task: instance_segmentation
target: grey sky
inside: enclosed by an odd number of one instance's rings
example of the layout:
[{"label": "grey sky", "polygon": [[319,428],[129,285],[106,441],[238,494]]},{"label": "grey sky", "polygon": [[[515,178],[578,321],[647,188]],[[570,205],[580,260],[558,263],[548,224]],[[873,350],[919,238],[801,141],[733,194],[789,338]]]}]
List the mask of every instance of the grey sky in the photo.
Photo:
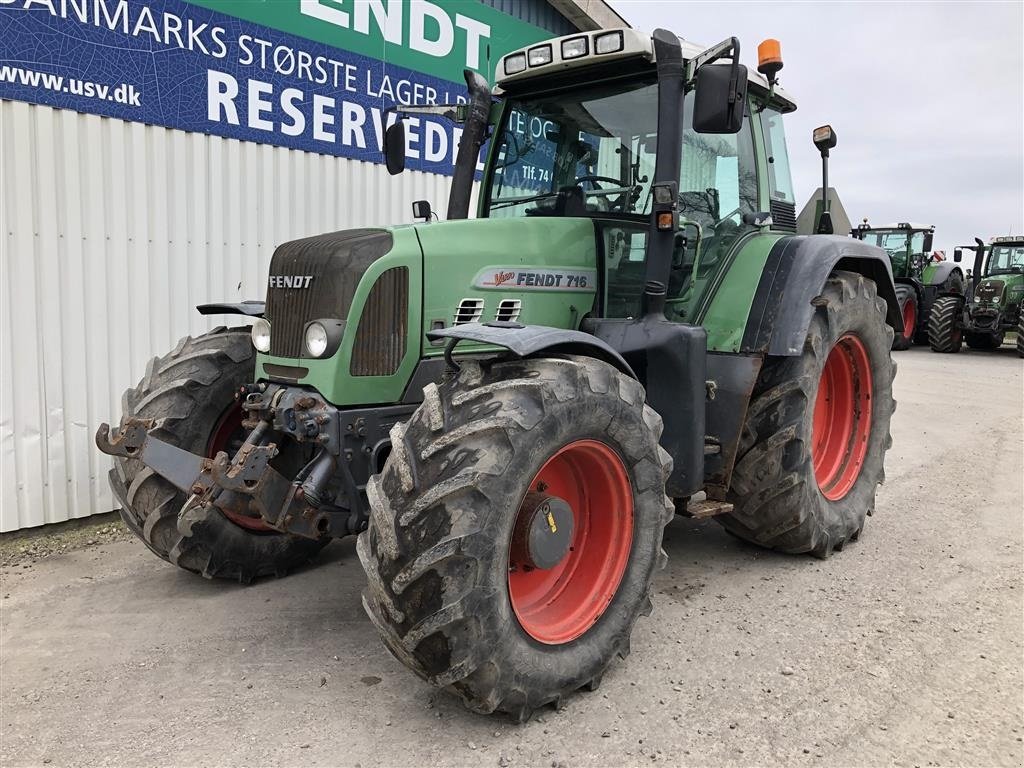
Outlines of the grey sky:
[{"label": "grey sky", "polygon": [[871,222],[913,221],[937,225],[935,247],[948,250],[973,238],[1024,232],[1024,2],[892,3],[685,2],[681,0],[611,0],[616,10],[636,28],[649,30],[662,26],[693,42],[710,45],[735,34],[741,40],[742,62],[756,69],[758,42],[771,36],[780,40],[785,65],[778,78],[799,106],[786,122],[798,209],[820,184],[820,159],[810,140],[813,127],[830,122],[840,139],[830,161],[830,183],[836,187],[852,222],[868,217]]}]

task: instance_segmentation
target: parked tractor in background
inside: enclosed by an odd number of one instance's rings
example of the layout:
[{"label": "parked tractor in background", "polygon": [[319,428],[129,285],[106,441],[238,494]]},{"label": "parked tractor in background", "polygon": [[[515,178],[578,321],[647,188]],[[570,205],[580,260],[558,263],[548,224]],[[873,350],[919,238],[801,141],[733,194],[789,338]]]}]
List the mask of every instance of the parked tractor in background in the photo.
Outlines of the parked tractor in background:
[{"label": "parked tractor in background", "polygon": [[916,343],[926,343],[928,339],[928,320],[932,305],[940,295],[964,295],[964,274],[955,262],[947,261],[931,254],[935,227],[908,223],[901,223],[872,228],[865,219],[851,233],[853,237],[880,247],[888,253],[896,286],[896,294],[903,323],[902,330],[894,337],[893,350],[906,350]]},{"label": "parked tractor in background", "polygon": [[[783,119],[796,105],[774,82],[782,63],[776,41],[761,44],[759,74],[747,73],[735,37],[704,51],[668,32],[621,29],[571,35],[510,53],[498,63],[497,103],[485,79],[467,70],[468,105],[400,107],[402,114],[451,113],[464,124],[445,222],[335,232],[280,245],[272,257],[266,302],[205,306],[205,313],[239,312],[256,318],[251,330],[221,329],[191,340],[152,362],[143,380],[125,395],[121,427],[97,432],[98,447],[117,458],[110,479],[128,526],[160,557],[205,576],[242,580],[281,574],[308,560],[332,538],[359,533],[357,550],[368,580],[363,605],[393,655],[426,681],[453,690],[476,712],[501,710],[521,719],[579,689],[596,687],[613,658],[628,655],[633,624],[650,610],[653,575],[666,564],[663,531],[676,514],[715,518],[735,535],[766,548],[825,557],[858,539],[882,478],[893,404],[892,328],[902,325],[888,261],[882,250],[843,236],[796,236]],[[385,136],[388,170],[401,172],[407,147],[401,118]],[[467,219],[480,147],[490,138],[475,220]],[[825,158],[836,137],[826,125],[813,138]]]},{"label": "parked tractor in background", "polygon": [[994,237],[988,246],[978,237],[974,246],[961,246],[954,250],[954,261],[961,262],[964,249],[974,251],[974,268],[968,271],[969,281],[966,295],[951,293],[940,296],[934,303],[929,320],[929,342],[933,352],[958,353],[964,340],[970,348],[980,350],[994,350],[1001,346],[1007,332],[1016,333],[1016,347],[1020,356],[1024,358],[1024,314],[1021,309],[1024,298],[1024,236]]}]

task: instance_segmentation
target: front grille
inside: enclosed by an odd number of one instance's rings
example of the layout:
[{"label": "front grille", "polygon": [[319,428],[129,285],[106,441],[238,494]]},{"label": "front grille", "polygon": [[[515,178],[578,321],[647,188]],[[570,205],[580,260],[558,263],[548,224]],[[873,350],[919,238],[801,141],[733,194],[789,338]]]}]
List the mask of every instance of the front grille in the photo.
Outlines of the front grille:
[{"label": "front grille", "polygon": [[396,267],[382,273],[371,290],[363,309],[354,341],[349,373],[354,376],[388,376],[396,372],[405,356],[407,344],[408,330],[409,276],[407,267]]},{"label": "front grille", "polygon": [[1003,291],[1005,286],[1002,281],[985,281],[979,285],[976,292],[976,296],[983,302],[997,304],[1002,300]]},{"label": "front grille", "polygon": [[271,324],[271,355],[292,358],[304,357],[303,333],[308,322],[320,319],[345,320],[360,279],[370,265],[391,250],[393,240],[389,232],[373,229],[357,229],[321,235],[285,243],[276,249],[271,261],[265,316]]},{"label": "front grille", "polygon": [[789,202],[773,199],[770,203],[770,212],[772,216],[773,222],[772,228],[777,230],[796,231],[796,222],[795,205]]}]

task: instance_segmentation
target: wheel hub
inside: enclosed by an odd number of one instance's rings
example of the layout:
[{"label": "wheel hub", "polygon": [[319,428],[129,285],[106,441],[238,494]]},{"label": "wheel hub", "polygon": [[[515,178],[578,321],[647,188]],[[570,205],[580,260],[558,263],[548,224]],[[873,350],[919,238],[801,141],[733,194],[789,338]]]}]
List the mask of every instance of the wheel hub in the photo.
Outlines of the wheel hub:
[{"label": "wheel hub", "polygon": [[530,492],[526,496],[520,509],[513,532],[510,553],[510,565],[519,568],[551,569],[562,561],[569,551],[574,531],[574,517],[572,509],[565,500],[539,492]]},{"label": "wheel hub", "polygon": [[629,475],[621,458],[613,448],[597,440],[583,439],[565,445],[546,461],[532,481],[519,509],[508,544],[508,586],[511,605],[522,629],[537,642],[554,645],[570,642],[587,632],[600,618],[615,595],[627,567],[633,539],[633,496]]}]

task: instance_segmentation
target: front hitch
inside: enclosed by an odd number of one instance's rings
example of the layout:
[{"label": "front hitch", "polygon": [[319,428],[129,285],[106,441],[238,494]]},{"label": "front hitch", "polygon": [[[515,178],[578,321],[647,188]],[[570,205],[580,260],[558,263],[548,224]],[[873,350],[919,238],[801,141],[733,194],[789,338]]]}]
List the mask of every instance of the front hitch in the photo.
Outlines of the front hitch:
[{"label": "front hitch", "polygon": [[315,539],[330,536],[340,537],[356,532],[361,528],[358,513],[321,501],[335,465],[334,457],[321,450],[292,482],[269,464],[279,450],[274,442],[262,442],[270,424],[261,420],[232,459],[223,451],[212,459],[196,455],[153,437],[153,420],[129,418],[114,431],[104,422],[96,434],[96,447],[108,455],[140,461],[186,494],[195,496],[193,503],[215,507],[226,513],[259,518],[278,531]]}]

